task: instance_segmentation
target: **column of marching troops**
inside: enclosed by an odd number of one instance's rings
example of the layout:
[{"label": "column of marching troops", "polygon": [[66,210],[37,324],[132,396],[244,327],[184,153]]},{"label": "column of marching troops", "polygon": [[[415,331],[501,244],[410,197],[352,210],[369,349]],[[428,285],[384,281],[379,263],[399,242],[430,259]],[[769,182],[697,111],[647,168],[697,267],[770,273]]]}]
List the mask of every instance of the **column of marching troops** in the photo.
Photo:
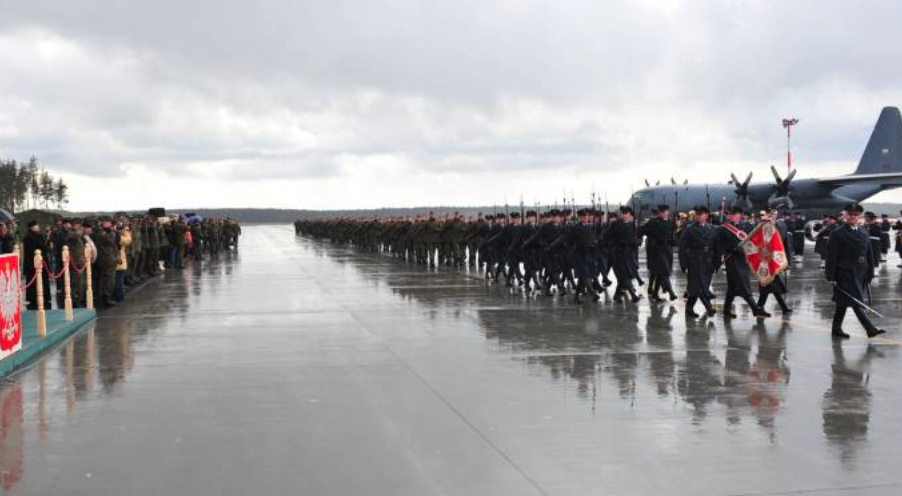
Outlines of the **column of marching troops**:
[{"label": "column of marching troops", "polygon": [[886,215],[881,221],[857,204],[849,204],[841,214],[825,216],[820,222],[810,222],[798,213],[770,211],[752,215],[737,207],[713,216],[704,205],[672,218],[666,204],[652,210],[652,217],[638,223],[632,208],[624,206],[617,212],[599,212],[592,208],[499,213],[467,218],[457,213],[438,217],[432,214],[403,217],[301,219],[295,222],[296,234],[352,245],[362,251],[387,253],[396,258],[428,266],[481,267],[488,282],[500,282],[527,292],[562,297],[572,292],[574,302],[581,305],[583,296],[599,301],[599,294],[614,285],[613,301],[637,303],[641,298],[636,287],[646,284],[639,274],[639,250],[644,240],[648,277],[648,299],[655,303],[679,300],[671,282],[676,254],[679,269],[686,275],[686,317],[695,318],[699,302],[707,316],[715,315],[711,285],[715,272],[725,271],[727,284],[723,308],[724,318],[734,318],[733,303],[737,298],[746,302],[757,319],[771,316],[764,307],[772,294],[784,315],[792,312],[783,296],[787,291],[786,278],[777,276],[768,286],[759,286],[757,300],[752,289],[752,275],[740,243],[759,221],[773,221],[784,243],[788,260],[802,261],[806,235],[815,239],[815,251],[821,258],[825,276],[832,285],[836,306],[832,326],[834,338],[849,338],[841,327],[847,310],[851,308],[871,338],[886,332],[873,324],[866,313],[870,282],[889,249],[891,228],[896,230],[896,251],[902,255],[902,219],[891,225]]},{"label": "column of marching troops", "polygon": [[[64,290],[61,277],[67,268],[63,261],[63,248],[68,247],[71,298],[76,309],[88,306],[86,291],[88,286],[87,275],[91,273],[91,287],[99,309],[112,307],[124,300],[127,290],[170,269],[183,269],[187,260],[202,261],[204,257],[217,258],[222,251],[237,250],[241,227],[237,222],[229,218],[188,218],[180,216],[127,215],[123,213],[114,217],[104,216],[83,219],[59,218],[53,226],[42,226],[36,221],[29,222],[21,241],[22,284],[26,286],[27,309],[35,311],[38,307],[36,273],[41,274],[45,310],[52,307],[50,279],[57,280],[55,285],[58,301],[62,300]],[[13,253],[20,242],[16,237],[11,223],[0,223],[0,255]],[[40,249],[44,267],[35,267],[35,254]]]}]

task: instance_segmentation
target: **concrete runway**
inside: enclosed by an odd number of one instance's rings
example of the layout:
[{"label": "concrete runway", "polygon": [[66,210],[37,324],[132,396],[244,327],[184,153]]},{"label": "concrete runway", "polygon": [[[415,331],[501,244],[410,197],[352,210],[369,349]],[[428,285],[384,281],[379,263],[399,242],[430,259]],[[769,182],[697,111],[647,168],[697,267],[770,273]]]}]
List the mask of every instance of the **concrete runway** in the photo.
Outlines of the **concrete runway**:
[{"label": "concrete runway", "polygon": [[568,302],[512,295],[502,286],[486,286],[477,275],[448,269],[433,270],[296,237],[290,226],[246,227],[240,253],[167,275],[138,289],[125,306],[102,314],[96,324],[28,370],[6,381],[0,389],[0,481],[8,494],[125,495],[645,495],[885,495],[902,493],[902,384],[900,269],[894,252],[873,291],[889,335],[869,342],[851,314],[846,327],[854,339],[836,345],[830,340],[830,297],[813,256],[791,276],[789,301],[796,313],[756,322],[741,305],[741,317],[728,324],[720,317],[687,322],[682,304],[616,304],[609,299],[578,308]]}]

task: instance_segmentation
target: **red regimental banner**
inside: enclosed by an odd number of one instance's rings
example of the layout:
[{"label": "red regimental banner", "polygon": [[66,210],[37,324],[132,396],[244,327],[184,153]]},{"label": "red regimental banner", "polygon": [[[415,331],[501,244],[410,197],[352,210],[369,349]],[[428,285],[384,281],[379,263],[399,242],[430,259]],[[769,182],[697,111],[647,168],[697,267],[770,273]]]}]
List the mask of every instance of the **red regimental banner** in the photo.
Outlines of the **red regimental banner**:
[{"label": "red regimental banner", "polygon": [[773,282],[777,275],[788,267],[788,261],[783,241],[773,221],[767,221],[759,224],[748,236],[742,244],[742,248],[746,255],[746,259],[760,285],[765,286]]},{"label": "red regimental banner", "polygon": [[20,286],[21,282],[18,255],[1,255],[0,260],[0,360],[21,349],[22,341],[21,306]]}]

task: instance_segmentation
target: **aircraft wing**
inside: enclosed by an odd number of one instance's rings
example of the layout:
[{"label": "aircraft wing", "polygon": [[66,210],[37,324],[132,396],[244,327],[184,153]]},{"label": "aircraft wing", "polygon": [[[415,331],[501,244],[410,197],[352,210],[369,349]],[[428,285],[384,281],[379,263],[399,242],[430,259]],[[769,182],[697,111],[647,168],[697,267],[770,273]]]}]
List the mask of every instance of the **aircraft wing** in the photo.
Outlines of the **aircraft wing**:
[{"label": "aircraft wing", "polygon": [[874,173],[870,174],[857,174],[825,179],[818,179],[818,183],[836,186],[841,186],[865,183],[878,184],[885,186],[902,186],[902,173]]}]

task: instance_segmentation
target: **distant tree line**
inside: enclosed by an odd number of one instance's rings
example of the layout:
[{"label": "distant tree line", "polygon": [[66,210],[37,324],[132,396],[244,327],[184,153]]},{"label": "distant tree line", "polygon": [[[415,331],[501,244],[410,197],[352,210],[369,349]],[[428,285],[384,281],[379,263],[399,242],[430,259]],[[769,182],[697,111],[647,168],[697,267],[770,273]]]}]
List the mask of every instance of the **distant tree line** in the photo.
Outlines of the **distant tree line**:
[{"label": "distant tree line", "polygon": [[37,158],[32,157],[26,162],[0,159],[0,208],[13,212],[35,208],[50,209],[61,209],[69,202],[68,186],[62,178],[56,178],[39,166]]}]

